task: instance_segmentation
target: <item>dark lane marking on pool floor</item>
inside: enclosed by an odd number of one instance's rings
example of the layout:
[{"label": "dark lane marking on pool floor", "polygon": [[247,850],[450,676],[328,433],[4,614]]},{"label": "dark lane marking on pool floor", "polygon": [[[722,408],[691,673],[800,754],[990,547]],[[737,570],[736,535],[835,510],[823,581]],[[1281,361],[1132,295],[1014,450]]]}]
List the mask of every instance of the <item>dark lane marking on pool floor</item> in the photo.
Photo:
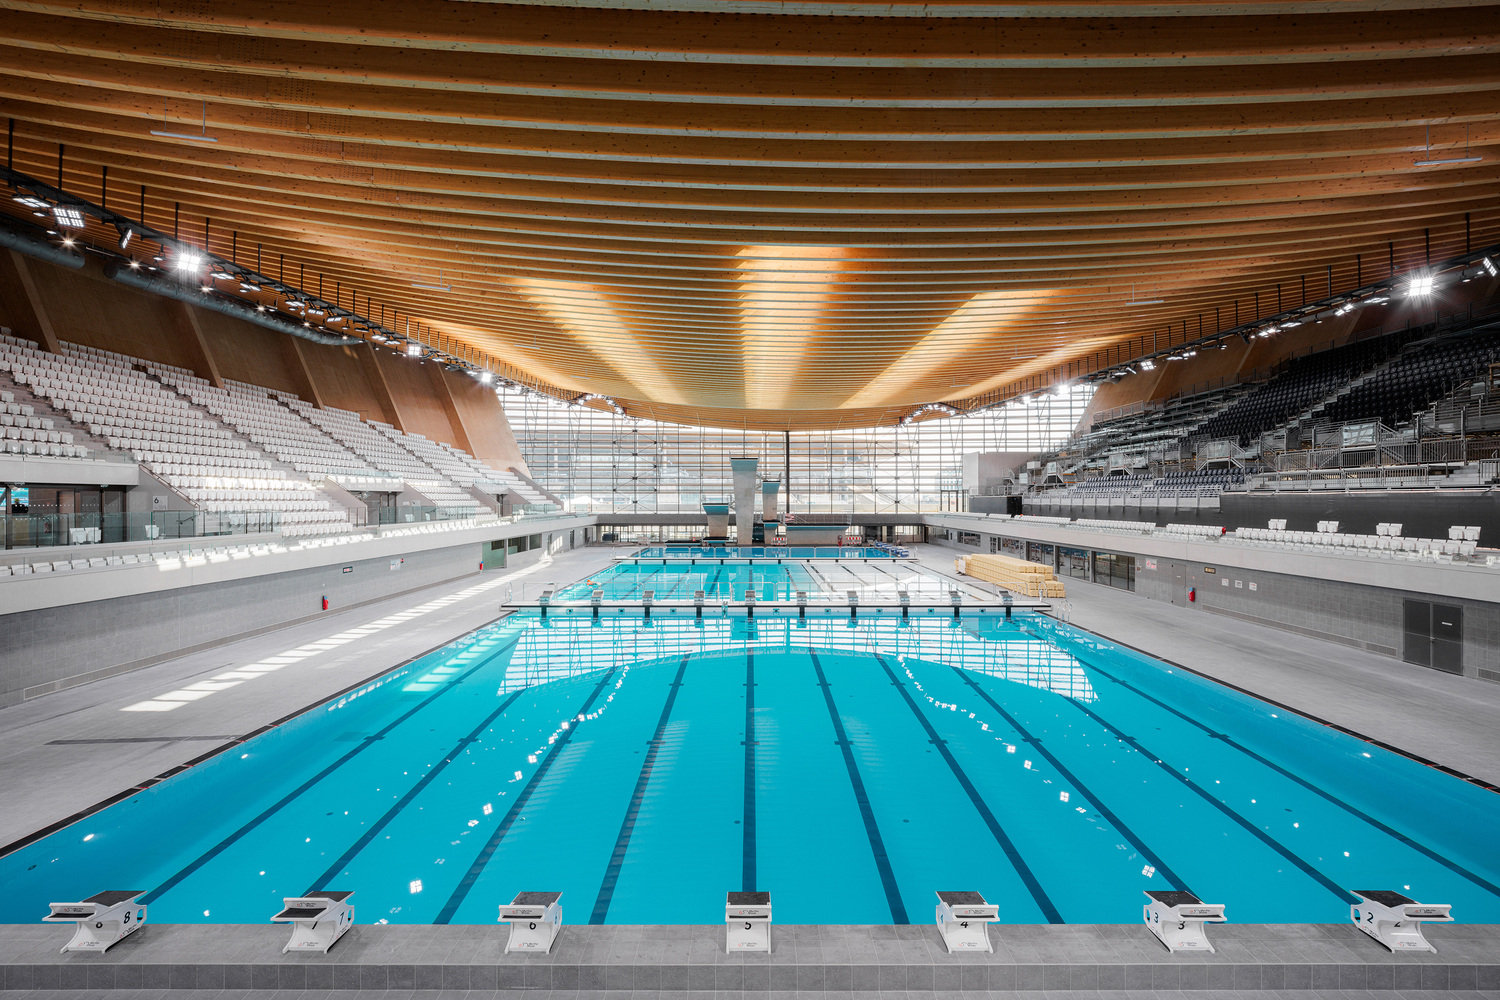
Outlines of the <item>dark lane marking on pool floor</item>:
[{"label": "dark lane marking on pool floor", "polygon": [[455,744],[453,748],[415,784],[336,861],[315,880],[303,895],[310,895],[325,888],[330,880],[336,878],[375,837],[391,822],[451,763],[463,754],[527,689],[521,687],[510,695],[477,726]]},{"label": "dark lane marking on pool floor", "polygon": [[837,706],[817,655],[814,651],[808,650],[830,717],[850,782],[860,813],[894,924],[906,924],[910,923],[899,889],[868,795],[854,756],[852,744],[848,738]]},{"label": "dark lane marking on pool floor", "polygon": [[142,897],[142,903],[149,904],[180,883],[306,792],[446,693],[456,689],[462,682],[494,659],[515,647],[521,637],[517,635],[485,658],[441,688],[419,701],[416,705],[371,736],[364,737],[358,745],[300,785],[155,888]]},{"label": "dark lane marking on pool floor", "polygon": [[742,827],[742,891],[756,891],[757,865],[755,773],[755,744],[754,693],[755,685],[753,652],[747,652],[745,695],[746,700],[744,746],[744,789]]},{"label": "dark lane marking on pool floor", "polygon": [[1010,838],[982,798],[962,767],[957,761],[910,693],[891,668],[885,656],[879,653],[872,653],[874,657],[926,732],[934,747],[945,761],[1029,892],[1049,923],[1061,923],[1065,921]]},{"label": "dark lane marking on pool floor", "polygon": [[1013,729],[1096,807],[1102,817],[1124,836],[1164,879],[1183,891],[1194,892],[1183,878],[1153,851],[1103,802],[1101,798],[1072,772],[1013,716],[976,682],[971,674],[958,667],[950,667],[971,689],[994,710],[1000,714]]},{"label": "dark lane marking on pool floor", "polygon": [[611,668],[594,688],[582,707],[569,716],[569,726],[540,763],[451,895],[433,922],[437,924],[448,924],[482,874],[532,795],[579,728],[578,715],[586,715],[620,669],[616,666]]},{"label": "dark lane marking on pool floor", "polygon": [[1238,825],[1345,902],[1351,903],[1358,902],[1348,891],[1283,844],[1154,753],[1142,745],[1133,737],[1127,735],[1087,707],[1073,700],[1074,707],[1141,754],[1149,761],[1178,781]]},{"label": "dark lane marking on pool floor", "polygon": [[651,740],[623,820],[589,920],[590,924],[600,925],[604,924],[621,869],[629,847],[630,841],[664,736],[691,654],[682,657]]},{"label": "dark lane marking on pool floor", "polygon": [[1420,843],[1347,802],[1236,741],[1226,734],[1218,732],[1122,679],[1090,663],[1090,669],[1183,720],[1226,745],[1251,758],[1345,811],[1493,894],[1500,896],[1500,886]]}]

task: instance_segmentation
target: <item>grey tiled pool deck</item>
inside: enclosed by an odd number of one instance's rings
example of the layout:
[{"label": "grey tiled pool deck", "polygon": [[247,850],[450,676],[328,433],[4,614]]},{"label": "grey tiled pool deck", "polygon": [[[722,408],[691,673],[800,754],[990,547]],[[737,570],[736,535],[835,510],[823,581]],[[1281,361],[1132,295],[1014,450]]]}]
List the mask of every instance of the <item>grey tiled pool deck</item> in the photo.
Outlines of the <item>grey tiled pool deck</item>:
[{"label": "grey tiled pool deck", "polygon": [[328,955],[280,954],[288,930],[274,925],[148,925],[104,955],[58,954],[70,929],[51,925],[7,925],[0,934],[0,986],[8,991],[263,990],[302,991],[478,990],[576,992],[581,1000],[609,1000],[609,994],[707,994],[1045,992],[1113,993],[1118,991],[1277,993],[1288,991],[1464,992],[1500,990],[1500,926],[1454,924],[1429,929],[1439,954],[1390,954],[1351,927],[1340,925],[1226,925],[1210,929],[1217,953],[1169,954],[1144,927],[1129,925],[995,925],[990,929],[995,953],[947,955],[933,926],[774,926],[772,954],[724,954],[722,926],[566,926],[551,955],[505,955],[503,926],[357,925]]}]

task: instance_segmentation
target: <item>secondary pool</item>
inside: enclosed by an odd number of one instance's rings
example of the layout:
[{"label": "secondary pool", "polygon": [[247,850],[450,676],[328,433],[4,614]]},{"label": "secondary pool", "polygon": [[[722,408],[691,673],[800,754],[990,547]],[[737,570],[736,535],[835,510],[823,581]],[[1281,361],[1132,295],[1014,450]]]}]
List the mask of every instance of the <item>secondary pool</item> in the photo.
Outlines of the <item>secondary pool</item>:
[{"label": "secondary pool", "polygon": [[949,604],[948,590],[954,583],[921,570],[917,564],[898,560],[860,561],[813,560],[788,562],[692,563],[647,560],[618,563],[585,580],[557,590],[556,601],[587,601],[594,589],[601,589],[606,600],[640,600],[649,589],[657,602],[674,601],[690,602],[698,589],[710,600],[742,600],[747,591],[753,591],[759,601],[790,601],[799,590],[842,605],[851,589],[866,601],[882,600],[895,603],[899,589],[905,588],[913,600]]},{"label": "secondary pool", "polygon": [[514,615],[0,859],[0,921],[35,922],[50,903],[112,888],[146,888],[154,922],[264,923],[286,897],[321,888],[354,890],[359,923],[491,923],[517,890],[560,890],[570,923],[718,923],[726,889],[757,888],[773,892],[778,923],[929,922],[937,889],[980,889],[1010,922],[1135,923],[1147,888],[1185,888],[1227,907],[1233,922],[1333,922],[1347,919],[1347,888],[1395,888],[1421,900],[1450,903],[1461,922],[1500,923],[1499,795],[1034,613],[1012,618],[758,615],[753,621],[714,609],[700,621],[685,613],[603,618]]},{"label": "secondary pool", "polygon": [[661,559],[752,559],[768,558],[819,559],[897,559],[892,551],[872,546],[720,546],[666,545],[646,547],[633,554],[637,557]]}]

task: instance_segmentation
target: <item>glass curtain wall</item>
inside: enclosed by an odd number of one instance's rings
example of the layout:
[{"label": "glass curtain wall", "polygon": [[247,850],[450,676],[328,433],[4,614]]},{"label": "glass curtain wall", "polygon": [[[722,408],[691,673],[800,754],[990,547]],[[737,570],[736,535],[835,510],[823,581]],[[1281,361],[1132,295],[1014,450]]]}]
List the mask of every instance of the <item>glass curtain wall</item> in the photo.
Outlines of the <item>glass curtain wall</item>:
[{"label": "glass curtain wall", "polygon": [[941,492],[962,490],[962,455],[974,452],[1034,453],[1057,446],[1074,430],[1092,396],[1092,386],[1078,385],[973,415],[929,419],[912,425],[790,433],[691,426],[638,419],[510,388],[497,392],[532,477],[580,511],[634,513],[700,511],[702,501],[733,496],[729,457],[759,457],[761,479],[784,479],[781,503],[793,513],[911,513],[942,510]]}]

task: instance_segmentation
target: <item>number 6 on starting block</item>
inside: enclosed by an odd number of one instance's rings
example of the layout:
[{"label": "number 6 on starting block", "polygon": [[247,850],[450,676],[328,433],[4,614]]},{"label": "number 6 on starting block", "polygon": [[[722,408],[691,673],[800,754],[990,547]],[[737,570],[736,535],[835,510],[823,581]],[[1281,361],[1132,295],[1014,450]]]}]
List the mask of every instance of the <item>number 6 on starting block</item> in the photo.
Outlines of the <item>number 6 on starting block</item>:
[{"label": "number 6 on starting block", "polygon": [[511,904],[500,906],[499,921],[510,923],[510,931],[505,953],[541,951],[548,954],[562,926],[562,909],[559,903],[561,892],[522,891],[516,895]]}]

